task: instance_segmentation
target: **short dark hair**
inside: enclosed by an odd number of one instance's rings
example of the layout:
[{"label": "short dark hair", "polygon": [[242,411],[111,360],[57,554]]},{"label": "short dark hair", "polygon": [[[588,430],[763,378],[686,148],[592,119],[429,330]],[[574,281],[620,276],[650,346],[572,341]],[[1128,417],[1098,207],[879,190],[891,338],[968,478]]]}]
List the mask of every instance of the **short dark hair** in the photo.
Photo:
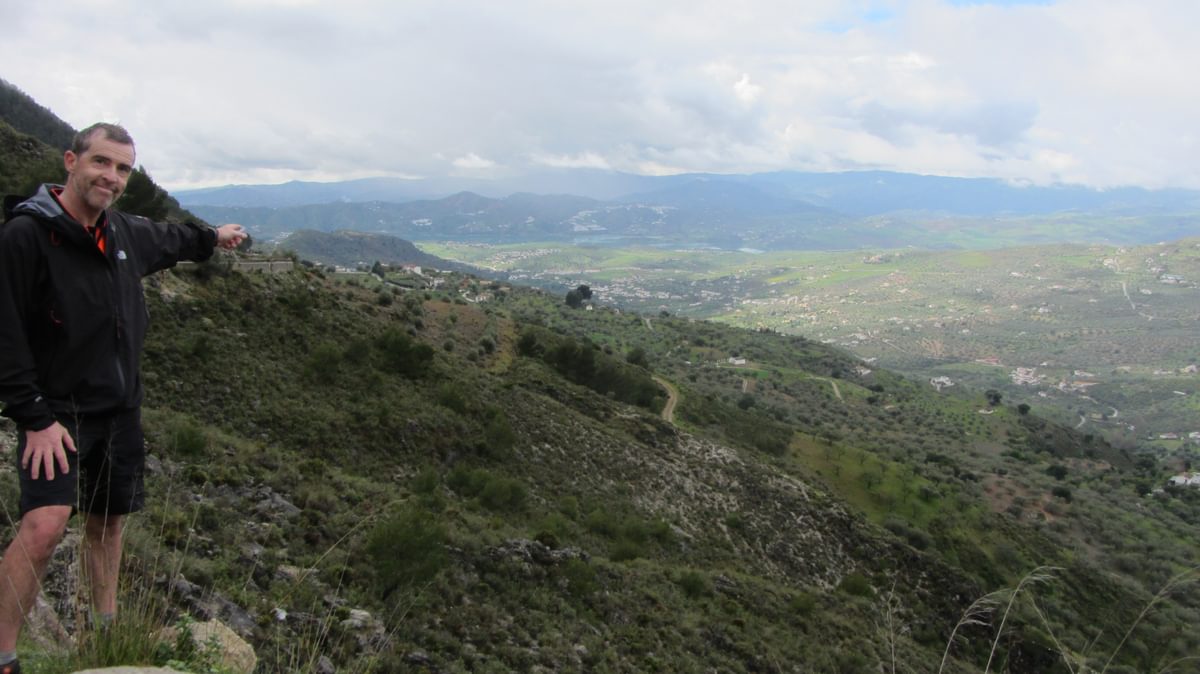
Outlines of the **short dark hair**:
[{"label": "short dark hair", "polygon": [[77,155],[82,155],[90,148],[92,137],[100,133],[107,139],[117,143],[133,146],[134,142],[128,131],[120,125],[100,122],[84,128],[75,135],[70,150]]}]

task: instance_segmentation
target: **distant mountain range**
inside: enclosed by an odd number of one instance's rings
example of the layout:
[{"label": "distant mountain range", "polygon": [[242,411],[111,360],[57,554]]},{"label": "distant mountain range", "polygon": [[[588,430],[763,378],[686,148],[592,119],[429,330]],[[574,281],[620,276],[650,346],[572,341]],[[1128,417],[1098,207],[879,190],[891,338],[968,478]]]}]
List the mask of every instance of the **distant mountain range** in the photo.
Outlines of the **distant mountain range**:
[{"label": "distant mountain range", "polygon": [[733,176],[700,174],[655,177],[582,170],[572,184],[565,172],[552,174],[543,187],[577,188],[581,194],[557,193],[550,189],[500,194],[508,186],[533,186],[517,181],[474,184],[481,189],[422,199],[414,196],[452,185],[451,181],[419,181],[381,178],[340,183],[292,183],[270,186],[239,186],[180,192],[181,202],[208,221],[240,221],[269,239],[302,229],[371,231],[417,240],[448,240],[505,243],[556,241],[710,246],[724,248],[789,249],[841,249],[915,246],[924,248],[989,247],[1054,242],[1146,243],[1200,234],[1200,191],[1127,188],[1104,191],[1075,186],[1022,187],[991,179],[966,179],[883,172],[813,173],[783,172]]},{"label": "distant mountain range", "polygon": [[276,185],[237,185],[175,192],[175,196],[186,206],[230,206],[275,208],[345,202],[382,202],[435,201],[463,191],[498,199],[518,193],[545,195],[576,195],[601,201],[642,202],[666,201],[682,192],[690,198],[707,191],[714,197],[741,188],[733,197],[795,201],[860,217],[904,211],[921,211],[977,216],[1026,215],[1071,211],[1136,213],[1189,212],[1200,210],[1200,192],[1194,190],[1125,188],[1100,190],[1074,185],[1022,186],[995,179],[946,177],[879,171],[812,173],[787,171],[744,175],[686,174],[667,176],[643,176],[592,169],[566,169],[501,180],[372,178],[328,183],[294,181]]}]

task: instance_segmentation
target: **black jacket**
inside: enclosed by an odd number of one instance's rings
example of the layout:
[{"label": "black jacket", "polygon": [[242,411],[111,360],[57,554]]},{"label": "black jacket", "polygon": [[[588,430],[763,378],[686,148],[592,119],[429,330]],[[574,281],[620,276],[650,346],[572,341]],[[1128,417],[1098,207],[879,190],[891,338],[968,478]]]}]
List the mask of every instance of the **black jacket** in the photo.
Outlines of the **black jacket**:
[{"label": "black jacket", "polygon": [[108,209],[106,253],[101,251],[85,228],[66,214],[46,185],[34,196],[4,211],[8,220],[0,226],[0,400],[4,414],[23,428],[39,430],[51,425],[57,416],[102,413],[137,408],[143,397],[139,366],[148,320],[141,283],[144,276],[170,267],[182,259],[201,261],[211,256],[217,240],[214,230],[204,226],[160,223]]}]

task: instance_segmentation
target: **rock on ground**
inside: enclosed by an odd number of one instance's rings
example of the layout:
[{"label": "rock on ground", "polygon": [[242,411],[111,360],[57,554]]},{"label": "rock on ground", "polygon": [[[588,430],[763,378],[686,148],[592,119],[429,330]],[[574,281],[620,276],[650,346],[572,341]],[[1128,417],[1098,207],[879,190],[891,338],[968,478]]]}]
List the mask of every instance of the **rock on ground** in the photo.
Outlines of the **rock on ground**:
[{"label": "rock on ground", "polygon": [[[197,647],[203,649],[214,639],[218,645],[218,651],[220,658],[218,665],[232,674],[252,674],[257,664],[257,656],[252,647],[227,626],[218,620],[212,620],[205,622],[192,624],[190,628],[191,636]],[[160,637],[167,641],[173,641],[177,633],[174,628],[164,628],[160,633]]]},{"label": "rock on ground", "polygon": [[169,668],[147,667],[136,667],[123,666],[116,667],[82,670],[72,673],[75,674],[183,674],[176,670]]}]

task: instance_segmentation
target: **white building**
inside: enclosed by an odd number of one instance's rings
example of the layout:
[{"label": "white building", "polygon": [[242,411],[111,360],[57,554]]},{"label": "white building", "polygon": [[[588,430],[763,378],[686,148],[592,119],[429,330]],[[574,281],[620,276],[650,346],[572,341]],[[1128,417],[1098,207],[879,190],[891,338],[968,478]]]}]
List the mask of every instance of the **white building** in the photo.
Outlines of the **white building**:
[{"label": "white building", "polygon": [[1174,486],[1193,487],[1200,488],[1200,472],[1193,472],[1174,476],[1169,479],[1170,484]]}]

